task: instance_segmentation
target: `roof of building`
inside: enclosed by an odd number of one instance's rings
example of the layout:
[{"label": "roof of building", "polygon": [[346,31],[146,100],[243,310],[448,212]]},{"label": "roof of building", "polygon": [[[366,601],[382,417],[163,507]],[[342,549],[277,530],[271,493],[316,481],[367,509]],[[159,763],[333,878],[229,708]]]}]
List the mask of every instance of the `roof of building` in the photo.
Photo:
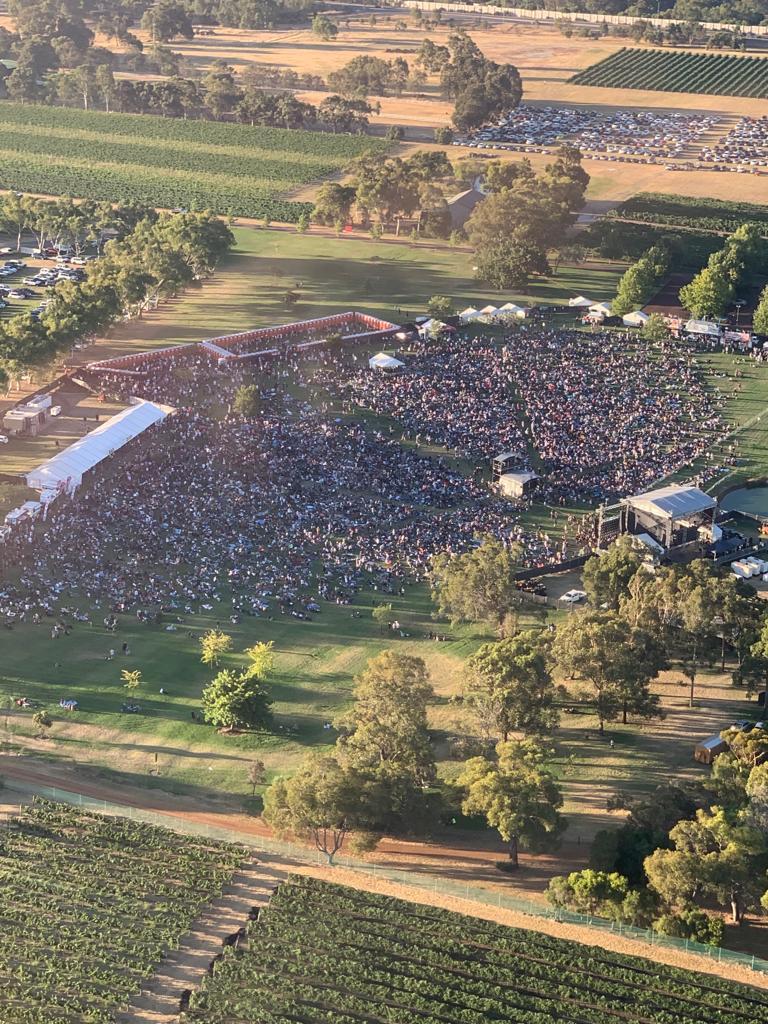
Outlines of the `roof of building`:
[{"label": "roof of building", "polygon": [[27,485],[39,490],[63,488],[70,489],[79,485],[84,474],[156,422],[165,418],[173,408],[146,401],[140,401],[117,414],[55,456],[43,463],[27,474]]},{"label": "roof of building", "polygon": [[451,197],[447,201],[447,205],[451,218],[452,223],[456,226],[462,227],[466,222],[477,204],[485,198],[484,194],[477,189],[473,187]]},{"label": "roof of building", "polygon": [[662,518],[677,519],[711,509],[716,507],[716,500],[696,487],[671,485],[623,499],[623,503],[628,504],[637,509]]}]

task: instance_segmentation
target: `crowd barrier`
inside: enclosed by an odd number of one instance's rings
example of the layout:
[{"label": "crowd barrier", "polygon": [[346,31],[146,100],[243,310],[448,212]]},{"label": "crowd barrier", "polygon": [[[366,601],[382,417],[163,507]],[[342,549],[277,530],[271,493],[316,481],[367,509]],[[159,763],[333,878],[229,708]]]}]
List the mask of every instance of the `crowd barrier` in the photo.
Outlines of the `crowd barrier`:
[{"label": "crowd barrier", "polygon": [[[753,955],[659,934],[650,929],[639,928],[592,916],[550,907],[546,904],[506,894],[497,889],[487,889],[467,883],[458,883],[433,874],[390,868],[344,856],[336,855],[334,865],[372,877],[466,901],[478,905],[510,910],[534,918],[584,926],[594,929],[595,933],[608,932],[638,942],[637,956],[652,957],[651,947],[663,947],[691,953],[707,959],[768,975],[768,962]],[[271,838],[243,833],[236,830],[194,822],[171,814],[116,804],[59,788],[34,785],[14,779],[5,779],[6,790],[69,804],[100,813],[137,820],[185,834],[237,843],[266,855],[271,855],[301,865],[327,866],[327,860],[319,851]]]}]

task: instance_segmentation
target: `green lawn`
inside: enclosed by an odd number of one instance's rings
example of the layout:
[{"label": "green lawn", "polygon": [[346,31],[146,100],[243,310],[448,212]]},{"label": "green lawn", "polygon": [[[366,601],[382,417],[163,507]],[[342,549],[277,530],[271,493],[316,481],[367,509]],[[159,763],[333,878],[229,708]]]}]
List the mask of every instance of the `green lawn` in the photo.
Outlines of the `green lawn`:
[{"label": "green lawn", "polygon": [[[257,326],[321,316],[355,308],[396,321],[423,313],[427,299],[436,293],[450,296],[458,310],[470,304],[480,307],[489,303],[499,304],[508,299],[549,304],[566,303],[568,298],[582,292],[597,300],[612,298],[623,268],[561,267],[553,278],[534,282],[525,293],[500,293],[478,285],[473,278],[471,253],[423,246],[252,228],[235,228],[236,248],[209,284],[189,292],[173,303],[163,321],[168,327],[161,340],[166,344],[187,342]],[[302,297],[294,310],[285,307],[284,296],[289,289],[297,289]]]},{"label": "green lawn", "polygon": [[[370,657],[389,646],[425,658],[438,694],[434,708],[436,729],[441,729],[445,696],[457,689],[465,660],[485,637],[480,629],[451,629],[449,642],[429,641],[431,607],[425,587],[415,587],[403,598],[389,597],[409,638],[382,633],[370,616],[376,593],[359,594],[354,606],[325,605],[312,623],[277,614],[274,622],[245,616],[237,626],[229,623],[226,598],[209,613],[182,615],[180,624],[167,617],[163,625],[143,625],[130,615],[120,616],[119,631],[111,635],[95,613],[93,625],[75,623],[71,635],[52,640],[49,624],[18,626],[5,636],[0,697],[26,696],[44,702],[56,720],[50,738],[39,745],[39,753],[92,762],[130,781],[149,782],[156,758],[163,785],[245,793],[247,761],[262,757],[271,773],[293,768],[308,748],[334,742],[335,733],[323,727],[348,704],[354,676]],[[221,736],[208,726],[192,723],[191,710],[199,710],[200,692],[213,673],[199,662],[198,636],[218,623],[233,637],[234,653],[222,660],[222,667],[243,665],[246,659],[237,653],[257,641],[275,641],[278,666],[272,686],[277,727],[273,735]],[[126,696],[120,677],[122,668],[141,669],[144,681],[135,699],[142,705],[142,715],[122,714],[119,709]],[[33,734],[29,712],[10,716],[11,739]],[[58,708],[59,700],[68,696],[80,701],[80,710],[73,715]],[[129,644],[130,656],[121,655],[123,641]],[[117,651],[113,660],[106,660],[111,648]]]}]

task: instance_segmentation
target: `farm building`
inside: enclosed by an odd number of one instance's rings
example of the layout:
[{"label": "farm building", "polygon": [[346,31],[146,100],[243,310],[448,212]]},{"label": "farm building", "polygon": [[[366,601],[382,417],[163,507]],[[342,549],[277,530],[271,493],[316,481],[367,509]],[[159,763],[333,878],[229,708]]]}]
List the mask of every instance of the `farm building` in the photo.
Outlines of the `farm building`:
[{"label": "farm building", "polygon": [[479,189],[473,187],[455,195],[447,200],[447,206],[451,221],[452,228],[458,230],[463,228],[475,208],[485,197]]},{"label": "farm building", "polygon": [[694,759],[700,763],[711,765],[714,761],[716,757],[728,750],[728,745],[719,735],[715,734],[697,744],[694,750]]}]

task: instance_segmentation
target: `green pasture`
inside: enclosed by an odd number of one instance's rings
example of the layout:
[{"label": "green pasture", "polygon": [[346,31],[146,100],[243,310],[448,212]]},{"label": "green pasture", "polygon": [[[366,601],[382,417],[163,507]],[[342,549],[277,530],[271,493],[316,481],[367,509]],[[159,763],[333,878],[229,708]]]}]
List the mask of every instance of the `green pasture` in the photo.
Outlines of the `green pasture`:
[{"label": "green pasture", "polygon": [[[474,281],[471,253],[419,245],[286,231],[235,227],[236,247],[209,284],[190,291],[173,303],[163,340],[165,344],[188,342],[248,328],[317,317],[354,309],[371,313],[396,321],[424,313],[427,300],[435,293],[450,296],[458,311],[470,304],[478,306],[512,300],[530,303],[561,304],[580,292],[600,301],[613,297],[624,266],[561,266],[553,277],[534,282],[525,293],[503,293],[488,289]],[[301,298],[293,308],[286,307],[285,296],[290,289],[298,292]]]},{"label": "green pasture", "polygon": [[[108,633],[101,621],[105,611],[93,615],[93,625],[73,623],[70,635],[51,639],[51,619],[40,625],[24,624],[2,634],[3,657],[0,678],[0,697],[6,701],[22,695],[43,703],[56,720],[49,739],[39,745],[40,754],[92,762],[126,780],[152,784],[156,770],[163,786],[246,793],[246,764],[256,757],[264,760],[271,774],[295,767],[307,749],[333,743],[336,732],[323,727],[348,706],[354,677],[371,656],[388,647],[423,657],[430,667],[438,696],[435,706],[436,720],[440,720],[444,696],[458,688],[464,661],[485,637],[480,629],[439,627],[451,638],[442,643],[425,637],[434,626],[427,589],[415,586],[404,598],[388,595],[406,637],[381,631],[371,617],[373,603],[385,598],[373,592],[359,594],[354,605],[323,604],[323,611],[310,622],[277,613],[274,620],[244,616],[238,625],[230,624],[227,594],[212,610],[168,616],[159,626],[139,623],[133,615],[120,615],[118,632]],[[240,667],[247,661],[239,651],[258,641],[275,641],[277,670],[271,683],[276,724],[272,734],[225,736],[192,720],[191,711],[199,711],[201,690],[216,671],[200,663],[198,639],[202,632],[218,625],[233,637],[233,654],[225,657],[219,667]],[[8,719],[7,743],[34,732],[30,712],[13,712]],[[144,680],[136,695],[129,698],[120,679],[123,668],[140,669]],[[61,698],[74,698],[81,706],[74,714],[58,708]],[[142,714],[121,713],[120,706],[126,699],[140,703]],[[123,641],[129,643],[129,656],[121,654]]]}]

